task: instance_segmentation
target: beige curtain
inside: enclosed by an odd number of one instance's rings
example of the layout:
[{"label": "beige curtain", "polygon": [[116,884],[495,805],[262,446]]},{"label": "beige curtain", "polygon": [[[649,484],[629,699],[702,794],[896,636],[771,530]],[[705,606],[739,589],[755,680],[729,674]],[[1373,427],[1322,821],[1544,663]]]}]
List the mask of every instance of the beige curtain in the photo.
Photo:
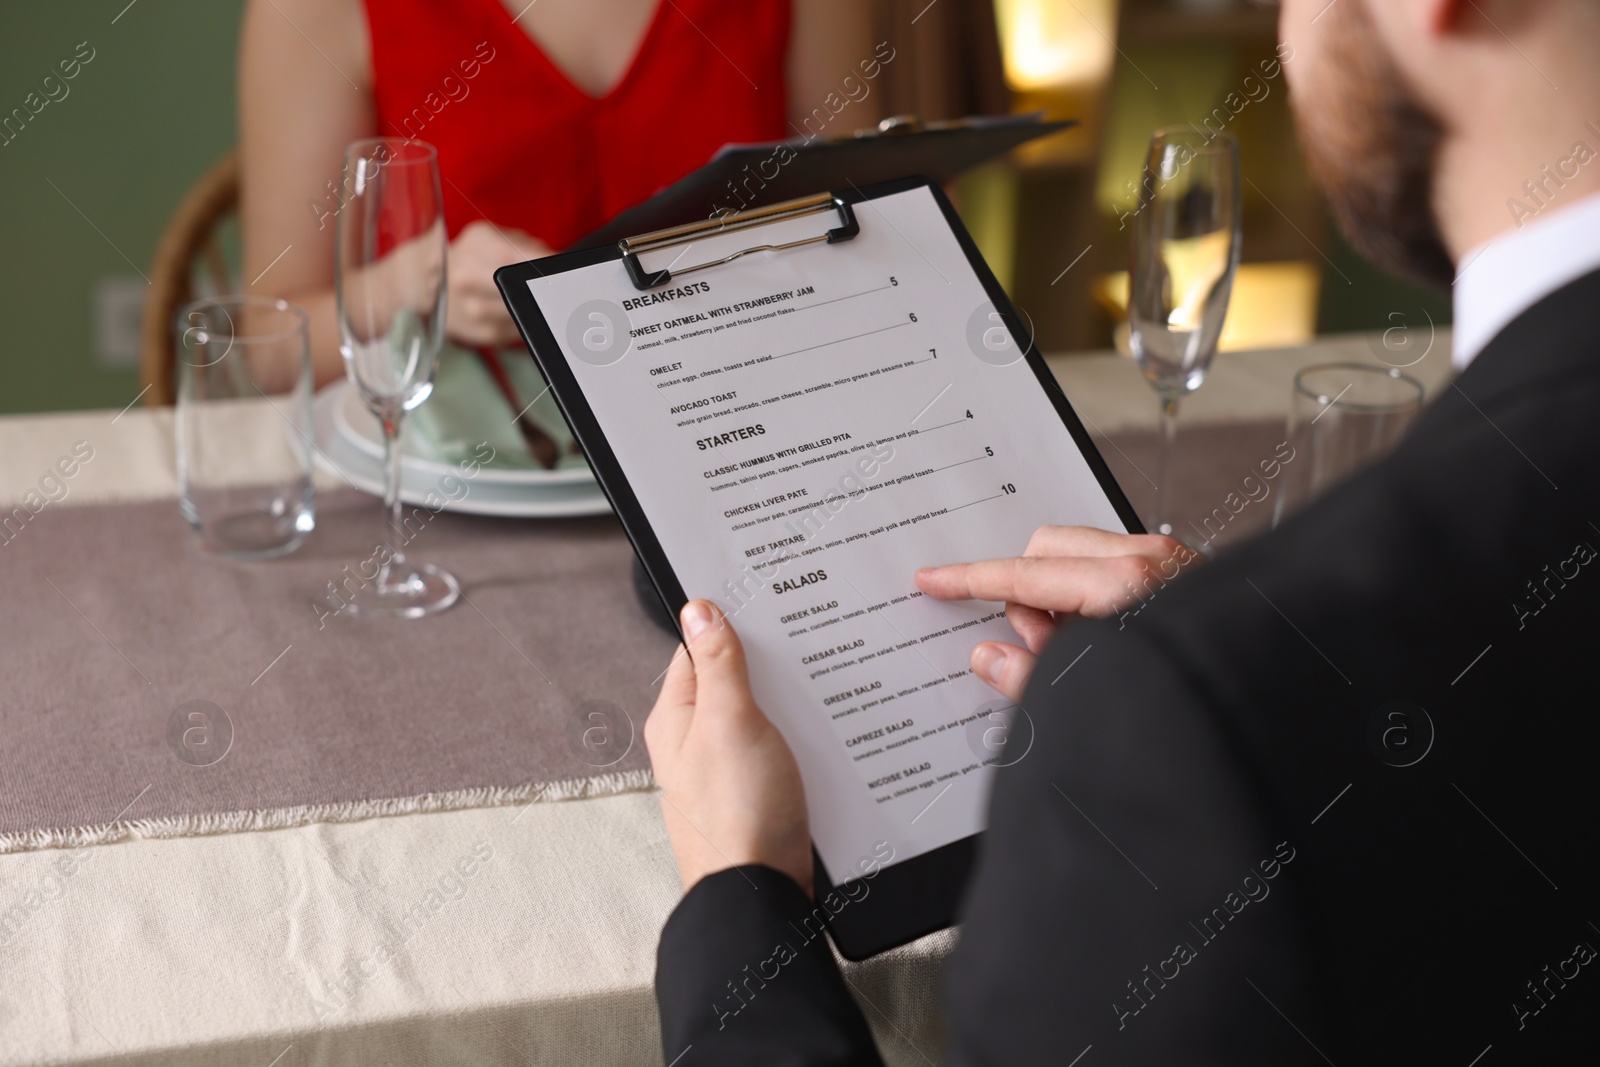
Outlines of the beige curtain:
[{"label": "beige curtain", "polygon": [[1005,83],[1001,51],[992,0],[873,0],[877,40],[888,41],[897,52],[893,61],[885,67],[883,115],[914,114],[925,120],[956,118],[964,115],[1008,113],[1012,97]]}]

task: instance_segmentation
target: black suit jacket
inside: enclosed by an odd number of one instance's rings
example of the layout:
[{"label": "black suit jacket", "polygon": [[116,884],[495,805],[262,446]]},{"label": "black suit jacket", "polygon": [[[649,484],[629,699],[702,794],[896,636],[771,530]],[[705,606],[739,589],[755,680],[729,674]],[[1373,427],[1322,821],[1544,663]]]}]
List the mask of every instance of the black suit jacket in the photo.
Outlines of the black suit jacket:
[{"label": "black suit jacket", "polygon": [[[1600,1040],[1600,911],[1596,847],[1600,609],[1600,272],[1554,293],[1508,327],[1434,403],[1399,450],[1272,532],[1155,592],[1135,615],[1067,628],[1047,649],[1024,701],[1037,731],[1032,751],[996,776],[990,823],[946,985],[951,1064],[1481,1063],[1555,1062]],[[717,1014],[748,965],[767,958],[808,903],[791,881],[761,868],[715,874],[690,891],[662,933],[656,978],[666,1056],[686,1067],[712,1063],[875,1064],[878,1055],[825,946],[811,943],[769,982],[744,984],[737,1015]]]}]

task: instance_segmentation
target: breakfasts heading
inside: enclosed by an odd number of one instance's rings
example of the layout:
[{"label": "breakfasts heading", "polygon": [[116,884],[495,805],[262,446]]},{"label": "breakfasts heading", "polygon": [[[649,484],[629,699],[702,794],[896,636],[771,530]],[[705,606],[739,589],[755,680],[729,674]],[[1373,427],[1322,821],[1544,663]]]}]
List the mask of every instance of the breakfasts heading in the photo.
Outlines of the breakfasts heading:
[{"label": "breakfasts heading", "polygon": [[686,285],[647,293],[641,296],[622,301],[623,311],[631,311],[655,304],[710,292],[710,285],[704,281],[690,283]]}]

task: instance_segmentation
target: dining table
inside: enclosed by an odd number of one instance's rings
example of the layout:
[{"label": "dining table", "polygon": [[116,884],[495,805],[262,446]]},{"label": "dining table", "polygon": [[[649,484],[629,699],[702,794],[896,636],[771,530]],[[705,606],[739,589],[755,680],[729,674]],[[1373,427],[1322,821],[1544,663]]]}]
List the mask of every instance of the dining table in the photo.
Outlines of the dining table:
[{"label": "dining table", "polygon": [[[247,563],[205,552],[180,513],[173,409],[130,400],[125,409],[0,416],[0,645],[6,662],[0,706],[0,1064],[238,1065],[669,1064],[691,1050],[662,1049],[654,996],[656,940],[682,892],[641,732],[676,641],[641,610],[631,576],[631,549],[615,517],[512,519],[429,511],[409,533],[408,554],[445,564],[462,581],[462,601],[440,616],[414,621],[354,619],[337,610],[338,595],[381,527],[381,505],[325,469],[316,475],[316,529],[294,554]],[[1398,364],[1381,334],[1345,334],[1290,348],[1219,354],[1204,387],[1184,401],[1171,494],[1177,525],[1203,520],[1283,440],[1293,374],[1316,363]],[[1049,355],[1046,361],[1135,507],[1148,518],[1160,445],[1157,398],[1132,361],[1110,351]],[[889,1065],[938,1064],[947,1045],[940,989],[958,927],[842,968]],[[283,434],[282,414],[266,402],[239,411],[238,439],[263,441],[262,456],[240,455],[235,477],[256,478]],[[1403,361],[1432,397],[1450,382],[1449,331],[1440,330],[1423,356]],[[1217,551],[1271,527],[1271,506],[1252,503],[1219,532]]]}]

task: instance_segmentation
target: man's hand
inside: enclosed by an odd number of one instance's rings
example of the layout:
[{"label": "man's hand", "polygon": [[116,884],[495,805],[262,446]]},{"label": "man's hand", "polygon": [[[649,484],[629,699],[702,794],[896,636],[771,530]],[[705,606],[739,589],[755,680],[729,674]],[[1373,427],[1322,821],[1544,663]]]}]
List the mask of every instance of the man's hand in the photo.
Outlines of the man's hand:
[{"label": "man's hand", "polygon": [[1042,650],[1062,623],[1078,617],[1101,618],[1116,614],[1133,602],[1147,598],[1200,556],[1170,536],[1118,534],[1086,527],[1045,526],[1035,531],[1022,557],[922,569],[915,578],[924,594],[943,600],[976,599],[1006,602],[1007,618],[1027,646],[1023,648],[1000,642],[982,642],[971,652],[971,668],[976,675],[1014,701],[1020,698]]},{"label": "man's hand", "polygon": [[518,341],[519,334],[493,281],[494,271],[502,266],[548,255],[552,252],[545,244],[523,231],[503,229],[480,219],[469,224],[449,244],[447,263],[447,333],[453,340],[470,347],[499,347]]},{"label": "man's hand", "polygon": [[792,877],[809,896],[812,891],[812,856],[803,786],[796,762],[784,739],[758,707],[750,690],[742,645],[724,615],[708,601],[690,601],[679,616],[689,649],[679,647],[668,669],[660,695],[644,727],[645,740],[662,794],[662,811],[686,892],[705,875],[733,867],[760,863]]}]

